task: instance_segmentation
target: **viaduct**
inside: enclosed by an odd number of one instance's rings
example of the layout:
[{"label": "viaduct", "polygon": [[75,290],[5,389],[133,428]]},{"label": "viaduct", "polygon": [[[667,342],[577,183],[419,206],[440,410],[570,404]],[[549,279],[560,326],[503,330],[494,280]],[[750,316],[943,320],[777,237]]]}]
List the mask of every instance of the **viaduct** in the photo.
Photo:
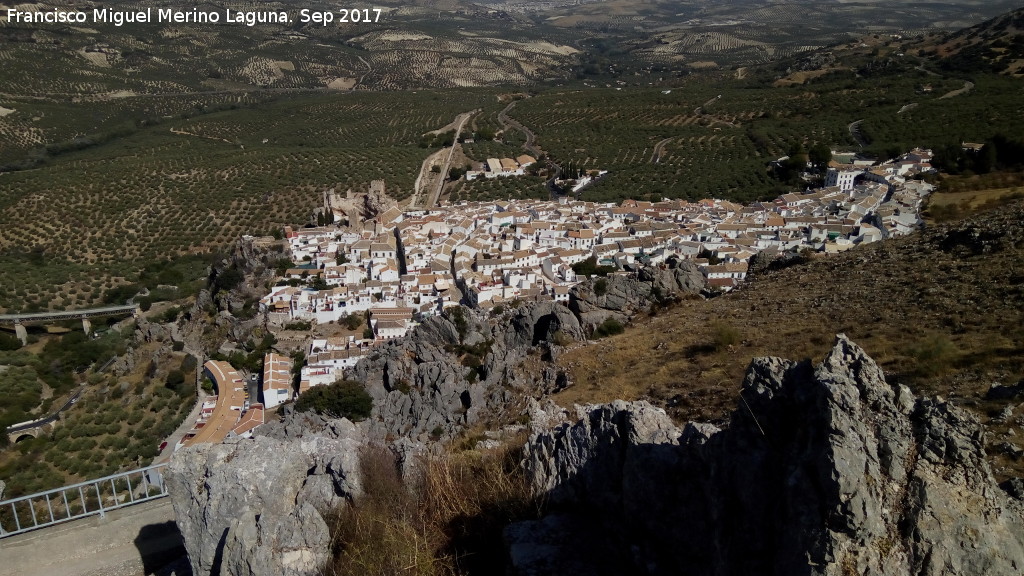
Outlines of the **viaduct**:
[{"label": "viaduct", "polygon": [[128,315],[138,316],[139,310],[138,305],[132,304],[130,305],[111,306],[87,309],[33,313],[11,314],[0,314],[0,326],[8,326],[12,325],[17,336],[23,345],[27,345],[27,331],[25,326],[31,324],[42,324],[70,320],[81,320],[83,329],[87,335],[91,332],[91,319],[104,317]]}]

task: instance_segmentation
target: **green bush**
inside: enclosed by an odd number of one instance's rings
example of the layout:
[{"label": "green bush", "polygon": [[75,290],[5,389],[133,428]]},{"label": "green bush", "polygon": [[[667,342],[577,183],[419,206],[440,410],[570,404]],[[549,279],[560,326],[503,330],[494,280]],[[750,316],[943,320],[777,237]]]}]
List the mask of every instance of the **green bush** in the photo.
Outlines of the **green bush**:
[{"label": "green bush", "polygon": [[296,411],[305,412],[312,411],[328,417],[343,417],[355,421],[365,420],[370,415],[372,408],[372,399],[360,383],[349,380],[342,380],[330,385],[314,387],[302,394],[296,402],[295,407]]},{"label": "green bush", "polygon": [[712,329],[713,347],[719,351],[726,349],[740,342],[741,339],[739,331],[731,325],[723,322],[718,322],[712,325]]},{"label": "green bush", "polygon": [[620,334],[624,331],[624,327],[620,322],[613,318],[608,318],[595,328],[592,337],[596,339],[608,336]]},{"label": "green bush", "polygon": [[465,338],[469,328],[469,323],[466,317],[464,309],[461,306],[448,308],[445,312],[448,318],[455,326],[459,334],[460,341]]},{"label": "green bush", "polygon": [[357,329],[362,325],[363,321],[363,315],[358,313],[352,313],[342,318],[339,322],[345,326],[349,330],[353,331]]},{"label": "green bush", "polygon": [[595,295],[601,297],[599,296],[604,296],[607,292],[607,280],[602,278],[594,282],[593,289]]},{"label": "green bush", "polygon": [[14,336],[4,333],[0,333],[0,351],[10,351],[19,349],[21,346],[21,342]]},{"label": "green bush", "polygon": [[572,268],[577,275],[584,276],[593,276],[591,275],[605,276],[616,271],[615,266],[598,266],[596,258],[593,256],[583,261],[572,265]]},{"label": "green bush", "polygon": [[943,374],[950,368],[957,356],[957,348],[945,334],[931,334],[915,344],[910,351],[916,362],[916,370],[918,374],[928,377],[933,377]]}]

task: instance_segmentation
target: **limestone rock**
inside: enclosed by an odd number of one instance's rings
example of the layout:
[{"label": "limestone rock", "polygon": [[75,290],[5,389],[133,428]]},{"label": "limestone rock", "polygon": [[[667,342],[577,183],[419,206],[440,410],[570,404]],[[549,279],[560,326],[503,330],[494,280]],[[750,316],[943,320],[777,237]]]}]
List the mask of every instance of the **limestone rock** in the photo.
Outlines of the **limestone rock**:
[{"label": "limestone rock", "polygon": [[220,445],[200,445],[182,449],[175,453],[166,472],[166,480],[177,522],[187,549],[194,575],[226,573],[249,576],[282,574],[313,575],[328,557],[330,536],[322,515],[348,499],[358,496],[362,491],[358,473],[358,451],[363,439],[358,428],[348,421],[333,421],[319,430],[306,429],[304,433],[290,436],[285,425],[267,424],[268,435],[256,435],[251,440],[231,439]]},{"label": "limestone rock", "polygon": [[573,313],[565,307],[550,301],[545,301],[534,305],[517,308],[511,316],[509,329],[504,331],[506,349],[526,349],[544,342],[552,342],[556,338],[556,334],[561,333],[562,337],[577,341],[585,340],[585,335],[579,321]]},{"label": "limestone rock", "polygon": [[[1019,574],[1024,562],[1024,508],[998,488],[986,463],[981,425],[972,415],[937,399],[915,400],[906,388],[888,385],[880,368],[856,345],[842,336],[819,366],[773,358],[754,359],[745,378],[738,407],[725,430],[703,425],[674,426],[664,413],[642,402],[582,407],[570,422],[566,411],[535,406],[525,461],[530,480],[562,512],[603,525],[605,537],[589,545],[614,550],[620,570],[654,574],[821,574],[929,575]],[[505,532],[510,546],[519,545],[517,573],[532,574],[537,565],[555,566],[549,574],[573,566],[574,557],[559,565],[559,547],[524,552],[521,547],[535,541],[536,523]]]},{"label": "limestone rock", "polygon": [[493,325],[478,317],[469,308],[446,316],[428,318],[405,338],[388,342],[349,371],[348,377],[364,383],[374,402],[373,414],[368,425],[368,435],[380,442],[388,438],[407,437],[425,441],[431,438],[448,437],[485,416],[506,409],[512,397],[509,387],[515,387],[529,394],[566,385],[564,374],[526,374],[519,365],[524,356],[537,346],[550,348],[550,342],[556,338],[583,340],[583,330],[575,316],[566,307],[550,302],[524,304],[508,314],[508,320]]},{"label": "limestone rock", "polygon": [[607,277],[587,280],[573,287],[570,293],[569,307],[578,318],[581,325],[589,331],[610,318],[625,323],[639,312],[647,311],[651,304],[669,301],[689,295],[699,294],[706,287],[706,279],[693,262],[671,260],[662,267],[643,266],[634,274],[614,274]]}]

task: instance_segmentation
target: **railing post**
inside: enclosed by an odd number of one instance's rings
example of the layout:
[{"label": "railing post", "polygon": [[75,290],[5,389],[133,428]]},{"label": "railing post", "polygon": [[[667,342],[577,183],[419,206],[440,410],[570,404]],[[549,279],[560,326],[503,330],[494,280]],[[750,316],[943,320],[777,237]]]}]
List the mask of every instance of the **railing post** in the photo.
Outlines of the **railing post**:
[{"label": "railing post", "polygon": [[62,495],[65,507],[67,517],[68,519],[72,518],[71,513],[70,505],[67,499],[66,490],[61,490]]},{"label": "railing post", "polygon": [[93,485],[96,491],[97,499],[98,497],[99,514],[101,518],[105,518],[105,511],[104,507],[102,503],[102,496],[100,491],[98,482],[94,482]]}]

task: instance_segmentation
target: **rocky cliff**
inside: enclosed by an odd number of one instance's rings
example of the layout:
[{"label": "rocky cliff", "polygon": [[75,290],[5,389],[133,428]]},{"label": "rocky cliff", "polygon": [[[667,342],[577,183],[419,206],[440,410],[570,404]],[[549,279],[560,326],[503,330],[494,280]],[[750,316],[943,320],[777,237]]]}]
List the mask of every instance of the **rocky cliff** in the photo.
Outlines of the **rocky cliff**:
[{"label": "rocky cliff", "polygon": [[899,575],[1020,574],[1024,566],[1024,508],[997,487],[985,459],[982,428],[973,416],[938,399],[915,399],[906,387],[889,386],[876,363],[842,335],[820,365],[765,357],[752,361],[727,429],[691,423],[679,429],[662,411],[642,402],[578,407],[573,415],[554,406],[533,408],[532,429],[525,464],[535,490],[547,494],[552,514],[542,520],[513,525],[505,532],[514,565],[518,574],[589,573],[738,575],[743,574]]},{"label": "rocky cliff", "polygon": [[[906,387],[889,385],[876,363],[842,335],[820,365],[765,357],[752,360],[729,424],[723,430],[707,424],[676,425],[663,411],[644,402],[578,407],[571,411],[531,402],[531,435],[524,449],[524,468],[536,493],[546,496],[546,517],[512,525],[505,532],[512,572],[521,575],[578,574],[817,575],[919,575],[1020,574],[1024,561],[1024,506],[997,487],[985,459],[982,427],[973,416],[936,398],[915,398]],[[359,447],[378,441],[380,422],[351,423],[295,414],[266,427],[253,439],[187,449],[176,454],[166,475],[176,513],[195,574],[313,574],[330,553],[326,512],[363,492],[358,467]],[[458,401],[443,389],[459,372],[440,355],[446,345],[470,346],[481,328],[438,318],[421,326],[441,340],[436,350],[416,341],[397,343],[362,369],[404,375],[433,392],[386,418],[422,430],[415,416]],[[532,340],[545,330],[573,330],[572,315],[543,321],[526,309],[503,325],[516,326],[488,354]],[[429,448],[405,435],[391,445],[399,455]],[[402,391],[397,385],[382,399],[385,406],[396,406],[389,394]]]},{"label": "rocky cliff", "polygon": [[[552,392],[569,384],[565,374],[544,363],[558,353],[558,344],[584,340],[593,329],[610,316],[624,323],[655,304],[701,293],[706,280],[693,263],[672,261],[662,268],[644,266],[635,273],[585,281],[573,289],[568,307],[549,301],[519,305],[489,320],[468,309],[451,309],[441,317],[428,318],[407,337],[387,343],[356,366],[347,376],[364,383],[374,400],[374,412],[368,433],[375,439],[409,437],[424,441],[452,436],[465,427],[524,407],[523,399]],[[533,352],[542,359],[539,363],[526,361]]]},{"label": "rocky cliff", "polygon": [[408,336],[383,345],[349,373],[349,377],[364,383],[374,400],[374,412],[369,428],[371,436],[379,440],[403,436],[423,440],[451,436],[467,425],[471,425],[521,404],[524,397],[542,393],[558,385],[560,375],[554,371],[533,371],[521,361],[532,351],[549,350],[557,332],[568,341],[584,339],[585,335],[576,317],[566,307],[550,302],[523,306],[507,312],[496,322],[488,322],[463,309],[450,310],[445,316],[428,318]]},{"label": "rocky cliff", "polygon": [[252,440],[234,439],[218,445],[199,445],[176,452],[165,475],[177,522],[188,552],[193,574],[230,574],[236,576],[316,575],[328,557],[330,536],[324,517],[341,502],[358,496],[362,491],[358,471],[358,451],[364,441],[361,431],[348,420],[327,421],[315,416],[292,414],[284,422],[267,425]]},{"label": "rocky cliff", "polygon": [[615,275],[585,281],[572,288],[569,307],[587,330],[592,330],[609,318],[625,323],[639,313],[648,311],[652,304],[666,303],[682,297],[696,295],[703,291],[707,281],[698,267],[691,262],[672,259],[663,267],[643,267],[630,275]]}]

